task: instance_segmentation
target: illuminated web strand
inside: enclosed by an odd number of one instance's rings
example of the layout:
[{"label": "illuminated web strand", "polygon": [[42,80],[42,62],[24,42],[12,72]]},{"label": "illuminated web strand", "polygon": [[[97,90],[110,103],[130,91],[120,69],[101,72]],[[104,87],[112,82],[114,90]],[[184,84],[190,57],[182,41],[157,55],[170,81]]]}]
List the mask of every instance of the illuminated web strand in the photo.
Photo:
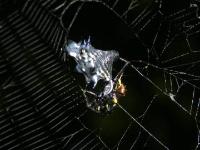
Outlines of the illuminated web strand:
[{"label": "illuminated web strand", "polygon": [[166,149],[169,150],[169,148],[162,142],[151,133],[141,124],[126,110],[119,104],[117,102],[117,104],[119,107],[120,108],[135,122],[137,124],[146,132],[156,141]]},{"label": "illuminated web strand", "polygon": [[[191,74],[186,70],[185,72],[181,71],[176,71],[176,67],[191,66],[198,67],[199,61],[192,61],[185,63],[176,65],[168,66],[161,68],[150,63],[150,58],[156,57],[158,59],[165,54],[168,53],[168,48],[173,42],[177,36],[171,37],[171,24],[167,30],[166,38],[163,47],[160,54],[155,51],[156,44],[159,39],[157,35],[159,35],[159,29],[156,29],[156,35],[153,39],[153,43],[150,50],[145,43],[143,39],[140,40],[146,49],[148,56],[148,60],[149,61],[145,62],[147,66],[151,66],[155,68],[159,69],[163,72],[165,76],[169,75],[170,79],[168,80],[167,77],[164,77],[165,87],[169,80],[170,84],[170,89],[169,93],[167,87],[163,91],[163,89],[156,85],[157,84],[141,72],[138,68],[134,67],[134,68],[141,76],[149,81],[154,87],[159,89],[162,94],[166,95],[181,108],[189,114],[191,115],[193,108],[194,102],[195,88],[199,89],[199,86],[194,85],[190,82],[193,78],[197,81],[199,80],[200,76]],[[58,30],[58,24],[52,21],[49,16],[42,18],[42,22],[36,19],[40,11],[40,16],[45,16],[45,13],[50,15],[53,16],[55,11],[64,9],[66,10],[76,2],[84,2],[79,6],[74,15],[74,19],[70,23],[69,27],[65,28],[68,30],[67,37],[76,19],[78,19],[78,14],[81,13],[83,3],[95,2],[104,4],[106,7],[110,5],[105,5],[109,1],[105,0],[105,4],[103,1],[91,0],[83,1],[85,0],[73,1],[63,1],[59,6],[54,8],[53,6],[56,5],[56,0],[51,1],[49,0],[42,0],[37,3],[41,3],[45,8],[45,12],[44,14],[39,7],[35,4],[27,7],[28,11],[22,14],[26,16],[29,14],[31,16],[28,21],[34,29],[37,34],[40,33],[37,39],[32,39],[32,33],[27,33],[27,35],[31,35],[30,38],[30,46],[32,43],[34,48],[39,49],[40,44],[33,44],[36,40],[45,40],[50,46],[52,42],[52,46],[56,47],[56,52],[59,52],[60,48],[62,44],[62,40],[66,33],[62,30]],[[131,18],[130,14],[132,13],[131,10],[140,6],[138,3],[132,4],[133,0],[121,16],[116,10],[119,5],[120,0],[115,0],[117,1],[113,1],[109,8],[115,15],[128,24],[133,29],[138,26],[138,32],[145,31],[150,23],[150,21],[156,18],[155,14],[150,15],[152,10],[146,8],[135,17]],[[174,92],[175,85],[172,82],[173,76],[177,82],[178,87],[176,93],[178,93],[181,88],[184,84],[190,85],[193,89],[192,99],[192,103],[189,111],[182,107],[181,103],[177,102],[175,95],[171,92]],[[51,112],[50,115],[58,111],[52,111],[55,106],[60,112],[60,107],[57,107],[57,105],[53,105],[53,107],[48,108],[53,101],[52,92],[54,97],[57,92],[55,89],[44,99],[38,102],[38,99],[42,97],[46,94],[45,90],[40,88],[36,83],[35,86],[29,88],[32,90],[32,88],[39,98],[35,100],[39,105],[44,104],[41,108],[49,109],[45,113]],[[44,59],[46,63],[43,69],[47,67],[51,69],[48,70],[47,76],[49,75],[52,80],[56,79],[54,84],[59,87],[57,88],[62,91],[62,95],[64,95],[66,91],[70,91],[70,86],[66,86],[66,90],[63,90],[62,81],[68,85],[68,82],[64,76],[61,81],[57,76],[60,74],[58,69],[56,74],[50,75],[49,74],[52,70],[50,61],[46,61],[49,59],[49,56]],[[175,12],[163,19],[170,19],[172,16],[174,21],[184,20],[180,24],[184,23],[194,18],[187,19],[183,18],[191,14],[190,12],[187,12],[189,8]],[[187,36],[186,39],[188,43],[190,52],[191,52],[197,56],[198,52],[195,52],[190,45],[190,42],[188,36],[195,34],[199,32],[199,22],[191,25],[190,30],[185,32]],[[174,60],[177,60],[187,55],[184,51],[184,54],[178,54],[174,57],[171,57],[160,61],[163,63],[167,63]],[[22,94],[16,96],[14,92],[11,92],[7,95],[8,103],[9,101],[13,102],[12,105],[19,102],[24,102],[23,98],[19,101],[15,102],[12,100]],[[194,112],[198,131],[200,131],[198,126],[199,120],[199,113],[200,99],[198,99],[197,106],[195,113]],[[20,61],[15,63],[18,71],[19,71],[27,67],[26,66],[27,62],[24,62],[22,58]],[[8,55],[9,57],[17,55],[15,59],[20,57],[19,51],[13,51],[13,46],[6,51],[11,52]],[[32,80],[31,84],[26,83],[28,86],[35,82],[36,79],[35,74],[32,77],[28,76],[22,80],[30,81]],[[12,86],[11,82],[5,82],[2,89],[4,90],[15,87],[16,85]],[[160,5],[156,8],[156,12],[162,15],[161,9],[163,4],[161,0],[156,2]],[[20,20],[17,24],[18,19],[14,15],[9,18],[14,18],[16,26],[24,22],[24,20]],[[78,99],[74,97],[66,97],[65,100],[69,101],[69,104]],[[75,118],[71,119],[72,120],[66,122],[66,123],[55,130],[58,132]],[[196,150],[199,148],[200,140],[200,132],[198,132]],[[3,33],[0,36],[2,36],[5,43],[11,39],[5,37]],[[58,126],[63,120],[57,122],[53,120],[54,127]],[[183,79],[177,76],[180,75],[187,75],[187,79]],[[27,72],[33,72],[30,68],[28,71],[24,71],[20,73],[21,75]],[[76,131],[68,136],[74,137],[76,135]],[[150,53],[154,51],[158,54],[151,56]],[[89,141],[85,142],[86,147],[92,140],[91,138]],[[93,145],[95,146],[99,146],[102,140]],[[4,69],[0,71],[2,75],[7,70]],[[11,46],[15,44],[15,40],[8,46]],[[26,4],[34,2],[35,1],[29,0]],[[199,9],[197,5],[189,4],[193,7],[194,6]],[[83,112],[81,117],[85,117],[85,112]],[[104,145],[101,149],[109,148]],[[0,66],[4,68],[4,61]],[[199,18],[198,14],[196,10],[196,17]],[[140,65],[144,63],[144,61],[140,61]],[[81,130],[87,130],[84,126]],[[137,137],[136,139],[133,144],[137,143]],[[3,30],[4,25],[0,25]],[[56,83],[58,79],[59,83],[57,85]],[[3,115],[1,110],[1,119]],[[181,83],[178,82],[179,78],[181,81]],[[64,121],[68,119],[67,116]],[[125,131],[123,135],[127,134]],[[136,37],[140,38],[141,35]],[[61,14],[60,19],[61,18],[63,14]],[[22,108],[25,105],[21,105]],[[36,106],[38,112],[38,106]],[[40,51],[43,52],[42,48]],[[148,19],[145,21],[146,17]],[[81,121],[82,125],[84,123]],[[118,144],[117,148],[120,146]],[[48,34],[50,30],[50,34]],[[46,89],[48,90],[52,88]],[[125,111],[127,110],[123,108]],[[138,137],[139,139],[140,133]],[[15,95],[12,97],[10,96]]]}]

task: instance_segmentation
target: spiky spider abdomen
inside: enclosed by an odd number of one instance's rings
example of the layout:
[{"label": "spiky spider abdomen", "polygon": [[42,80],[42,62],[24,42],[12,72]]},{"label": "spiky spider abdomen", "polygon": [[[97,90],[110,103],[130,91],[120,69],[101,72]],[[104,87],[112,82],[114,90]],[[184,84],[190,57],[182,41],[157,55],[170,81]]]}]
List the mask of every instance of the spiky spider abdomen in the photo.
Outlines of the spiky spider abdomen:
[{"label": "spiky spider abdomen", "polygon": [[[97,49],[92,46],[90,42],[90,38],[86,41],[79,42],[69,41],[65,46],[64,50],[68,53],[69,56],[73,57],[77,64],[76,66],[76,70],[80,73],[84,75],[86,82],[87,85],[92,85],[92,89],[87,89],[83,90],[84,92],[85,93],[90,94],[93,96],[92,100],[87,100],[87,106],[91,109],[97,112],[103,112],[101,111],[107,112],[111,111],[116,105],[118,97],[121,96],[125,95],[125,87],[121,82],[121,74],[120,77],[114,80],[112,77],[112,72],[113,62],[117,59],[119,58],[119,54],[117,51],[113,50],[105,51]],[[103,86],[101,91],[99,92],[96,91],[96,87],[100,80],[104,82]]]}]

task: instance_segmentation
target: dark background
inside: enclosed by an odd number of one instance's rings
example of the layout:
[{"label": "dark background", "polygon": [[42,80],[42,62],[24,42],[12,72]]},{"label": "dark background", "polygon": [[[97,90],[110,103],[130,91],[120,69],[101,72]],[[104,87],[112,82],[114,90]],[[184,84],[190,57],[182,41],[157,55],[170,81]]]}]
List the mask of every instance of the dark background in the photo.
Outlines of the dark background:
[{"label": "dark background", "polygon": [[[169,1],[165,0],[161,2],[142,0],[139,5],[132,13],[132,17],[137,18],[143,10],[148,7],[149,11],[149,16],[143,18],[132,26],[127,26],[132,20],[128,18],[126,23],[104,5],[96,3],[87,3],[81,8],[80,12],[72,26],[68,32],[67,38],[77,41],[85,39],[90,35],[94,47],[105,50],[109,50],[113,49],[119,51],[121,57],[130,60],[142,60],[161,67],[166,68],[175,64],[181,64],[180,61],[189,61],[190,57],[183,60],[178,60],[169,64],[161,62],[190,51],[186,44],[187,30],[183,23],[189,18],[183,18],[177,22],[173,20],[176,12],[182,10],[189,10],[191,1],[187,0],[183,1],[179,0]],[[146,109],[155,95],[158,95],[149,109],[142,122],[143,126],[172,150],[182,149],[189,150],[194,149],[197,144],[197,129],[195,119],[185,112],[179,107],[168,97],[151,85],[145,78],[141,76],[129,66],[125,71],[123,81],[127,88],[127,92],[126,96],[120,99],[119,103],[135,118],[139,117]],[[88,128],[95,131],[109,147],[114,147],[127,128],[131,120],[121,109],[117,108],[109,115],[102,115],[89,111],[81,118],[81,122]],[[24,4],[25,0],[6,1],[0,0],[0,20],[4,20],[10,14],[16,10],[20,10]],[[146,133],[142,131],[141,136],[134,149],[164,149],[160,145],[151,138]],[[137,124],[133,122],[131,128],[128,128],[128,133],[126,136],[124,144],[119,145],[119,149],[129,149],[140,130]],[[59,11],[53,15],[58,15],[63,27],[67,28],[71,21],[72,16],[77,10],[81,3],[77,2],[68,9],[63,15],[59,16]],[[189,109],[192,97],[191,95],[192,89],[186,86],[177,98],[186,109]],[[154,49],[158,53],[162,51],[165,38],[172,39],[174,35],[178,35],[167,51],[170,51],[158,59],[155,56]],[[162,71],[157,71],[149,67],[148,70],[149,76],[154,82],[161,86],[165,84],[161,75]],[[126,10],[128,1],[119,1],[119,3],[114,10],[120,14]],[[197,50],[199,46],[198,41],[198,34],[190,38],[191,48]],[[72,64],[70,72],[78,78],[81,77],[75,73]],[[1,75],[1,82],[3,84],[8,75]],[[171,23],[170,35],[166,37],[169,23]],[[120,68],[117,63],[113,66],[116,73]],[[145,26],[154,13],[155,17],[151,19],[151,23]],[[133,63],[137,68],[145,64]],[[153,40],[157,32],[158,35],[156,42]],[[184,68],[177,68],[178,72],[184,70]],[[148,57],[147,49],[151,50]],[[79,112],[84,108],[74,110]],[[189,14],[189,11],[185,11],[185,15]],[[163,6],[158,9],[159,4]],[[64,132],[57,136],[64,135]],[[113,3],[110,0],[108,4]],[[144,27],[144,31],[140,29]],[[63,67],[67,64],[63,63]],[[184,16],[184,13],[179,16]],[[197,16],[193,15],[194,19]],[[161,30],[158,32],[158,27]],[[46,8],[48,10],[52,8]]]}]

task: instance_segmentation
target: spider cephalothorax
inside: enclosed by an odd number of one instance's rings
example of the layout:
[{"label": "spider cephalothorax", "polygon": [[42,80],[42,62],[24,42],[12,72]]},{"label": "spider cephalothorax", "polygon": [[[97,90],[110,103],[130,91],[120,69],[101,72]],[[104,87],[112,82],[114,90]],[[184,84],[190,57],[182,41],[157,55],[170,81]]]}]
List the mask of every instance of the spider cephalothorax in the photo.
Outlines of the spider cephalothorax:
[{"label": "spider cephalothorax", "polygon": [[[65,45],[64,50],[72,57],[73,57],[77,64],[76,66],[76,70],[80,73],[84,75],[86,82],[87,85],[92,85],[92,88],[83,90],[84,92],[93,96],[92,100],[87,100],[87,106],[93,110],[97,112],[100,112],[105,111],[103,112],[111,111],[116,104],[119,96],[124,96],[125,94],[125,86],[121,83],[122,71],[116,78],[112,78],[112,69],[113,63],[117,58],[118,60],[119,56],[118,52],[113,50],[107,51],[100,50],[93,47],[90,42],[90,38],[87,39],[89,40],[80,42],[77,43],[73,41],[69,41],[67,45]],[[104,82],[102,90],[99,92],[97,92],[96,87],[100,80]]]}]

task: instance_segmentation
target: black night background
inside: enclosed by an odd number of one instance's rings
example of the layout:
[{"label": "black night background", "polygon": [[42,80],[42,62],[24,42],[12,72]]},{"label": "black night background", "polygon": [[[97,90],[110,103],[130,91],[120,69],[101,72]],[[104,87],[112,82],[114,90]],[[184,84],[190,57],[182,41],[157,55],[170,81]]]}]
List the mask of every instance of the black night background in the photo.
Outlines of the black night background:
[{"label": "black night background", "polygon": [[[175,150],[198,150],[200,146],[200,90],[200,63],[200,46],[199,42],[200,38],[199,1],[195,0],[75,0],[0,0],[0,129],[0,149],[59,149],[107,149],[160,150],[164,149]],[[126,86],[126,95],[118,100],[120,107],[116,107],[110,114],[97,114],[86,107],[85,99],[80,87],[85,84],[83,76],[75,71],[75,62],[61,50],[68,40],[80,41],[88,38],[90,35],[92,44],[96,49],[107,50],[117,50],[122,58],[132,63],[126,68],[123,75],[122,81]],[[113,64],[113,75],[117,74],[124,63],[119,60]]]}]

